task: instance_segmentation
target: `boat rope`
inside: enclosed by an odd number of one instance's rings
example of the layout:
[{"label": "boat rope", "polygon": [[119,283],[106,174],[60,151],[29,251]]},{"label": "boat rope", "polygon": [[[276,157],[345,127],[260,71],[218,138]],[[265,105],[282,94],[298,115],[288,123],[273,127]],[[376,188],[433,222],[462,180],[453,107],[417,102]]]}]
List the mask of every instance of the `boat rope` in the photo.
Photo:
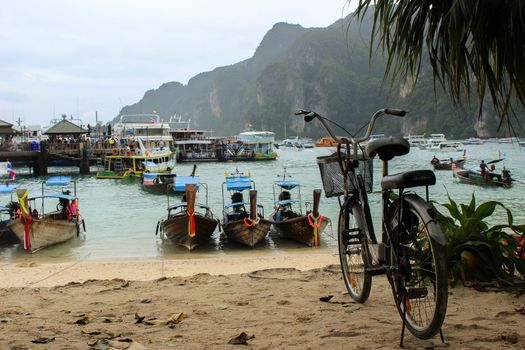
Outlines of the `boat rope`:
[{"label": "boat rope", "polygon": [[315,217],[311,212],[307,217],[310,225],[313,229],[313,246],[320,246],[320,240],[319,227],[321,226],[323,218],[323,215],[319,214],[319,216]]},{"label": "boat rope", "polygon": [[27,284],[26,286],[28,287],[34,285],[50,278],[57,275],[62,272],[69,269],[82,262],[86,260],[91,254],[91,252],[88,252],[85,256],[68,266],[65,267],[41,279]]},{"label": "boat rope", "polygon": [[195,237],[195,217],[195,212],[194,210],[191,214],[187,209],[186,213],[188,217],[188,234],[191,238]]},{"label": "boat rope", "polygon": [[257,217],[253,220],[249,218],[244,218],[244,225],[247,227],[251,227],[255,226],[259,223],[260,219],[261,218]]}]

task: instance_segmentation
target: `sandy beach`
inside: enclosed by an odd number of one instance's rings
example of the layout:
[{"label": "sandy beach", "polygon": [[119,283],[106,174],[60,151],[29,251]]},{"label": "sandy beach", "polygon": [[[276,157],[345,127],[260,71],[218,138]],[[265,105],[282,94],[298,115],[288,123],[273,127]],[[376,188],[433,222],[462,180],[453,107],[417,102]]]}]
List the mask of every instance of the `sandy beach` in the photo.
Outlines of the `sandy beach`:
[{"label": "sandy beach", "polygon": [[[169,260],[101,261],[82,261],[54,264],[30,262],[1,264],[0,349],[231,349],[242,347],[228,342],[245,343],[254,349],[398,349],[401,320],[394,306],[389,285],[383,276],[375,277],[370,300],[364,305],[354,303],[345,291],[337,265],[337,255],[312,249],[312,253],[267,254]],[[424,342],[407,333],[405,339],[405,349],[427,349],[447,347],[453,349],[524,349],[525,345],[523,326],[525,319],[525,296],[518,297],[506,293],[480,292],[471,288],[457,287],[450,290],[448,311],[444,327],[445,345],[438,337]],[[319,298],[333,296],[327,303]]]}]

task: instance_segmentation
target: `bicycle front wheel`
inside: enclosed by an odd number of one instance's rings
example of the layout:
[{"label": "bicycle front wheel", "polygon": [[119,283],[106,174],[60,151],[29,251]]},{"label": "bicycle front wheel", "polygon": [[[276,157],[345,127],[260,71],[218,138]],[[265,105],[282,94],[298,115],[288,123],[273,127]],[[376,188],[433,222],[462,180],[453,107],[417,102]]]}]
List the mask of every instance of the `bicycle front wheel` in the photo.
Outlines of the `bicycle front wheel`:
[{"label": "bicycle front wheel", "polygon": [[390,208],[387,215],[387,222],[390,228],[392,243],[390,251],[391,263],[392,268],[387,275],[391,284],[397,308],[409,331],[417,337],[423,339],[428,339],[434,336],[440,329],[444,320],[446,312],[448,295],[448,281],[446,265],[444,241],[446,242],[441,226],[432,219],[428,205],[421,197],[414,195],[405,195],[402,207],[400,199],[396,200]]},{"label": "bicycle front wheel", "polygon": [[372,280],[372,276],[365,272],[365,269],[371,265],[369,250],[368,241],[365,231],[365,226],[364,215],[360,207],[354,204],[349,213],[349,224],[347,228],[345,225],[344,208],[342,208],[339,215],[338,230],[338,242],[340,262],[343,276],[343,280],[350,296],[356,301],[363,304],[368,298],[370,293]]}]

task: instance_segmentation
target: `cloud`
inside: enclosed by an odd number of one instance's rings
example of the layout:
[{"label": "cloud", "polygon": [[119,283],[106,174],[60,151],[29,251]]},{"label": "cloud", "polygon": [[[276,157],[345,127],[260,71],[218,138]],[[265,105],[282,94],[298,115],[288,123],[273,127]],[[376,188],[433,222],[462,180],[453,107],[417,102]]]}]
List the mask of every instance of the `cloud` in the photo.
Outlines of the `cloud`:
[{"label": "cloud", "polygon": [[229,65],[251,57],[266,32],[277,22],[299,23],[305,27],[329,25],[341,17],[346,0],[250,0],[225,0],[217,1],[203,0],[181,1],[155,0],[50,0],[42,1],[20,0],[14,1],[0,0],[0,87],[0,102],[0,115],[11,114],[13,107],[35,122],[51,117],[49,112],[57,109],[77,113],[77,100],[84,101],[79,108],[78,114],[104,109],[103,118],[110,119],[117,114],[121,106],[120,99],[125,104],[135,103],[148,90],[170,81],[186,82],[194,75],[220,66]]}]

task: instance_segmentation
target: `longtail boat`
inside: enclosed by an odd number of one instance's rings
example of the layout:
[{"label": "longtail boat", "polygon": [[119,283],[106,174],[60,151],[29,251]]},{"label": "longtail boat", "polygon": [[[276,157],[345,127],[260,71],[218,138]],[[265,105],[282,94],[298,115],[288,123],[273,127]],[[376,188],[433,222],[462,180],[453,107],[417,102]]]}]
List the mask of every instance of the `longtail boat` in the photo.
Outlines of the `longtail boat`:
[{"label": "longtail boat", "polygon": [[463,168],[465,164],[466,160],[466,151],[465,149],[463,155],[461,158],[455,159],[451,158],[447,160],[438,159],[435,155],[433,158],[430,162],[434,169],[435,170],[453,170],[459,168]]},{"label": "longtail boat", "polygon": [[[273,223],[271,229],[272,234],[276,234],[284,238],[291,239],[310,246],[319,246],[321,234],[329,223],[329,219],[319,214],[319,207],[321,190],[317,189],[313,191],[313,205],[312,210],[308,210],[309,202],[303,202],[301,198],[300,183],[295,181],[286,181],[287,175],[285,170],[283,180],[274,182],[273,191],[275,207],[275,211],[272,216]],[[296,190],[296,199],[292,198],[291,190]],[[303,213],[303,204],[307,212]]]},{"label": "longtail boat", "polygon": [[513,179],[510,175],[510,171],[504,168],[501,174],[496,173],[492,172],[488,172],[484,175],[481,174],[481,172],[470,170],[458,170],[454,171],[454,176],[459,182],[477,185],[482,186],[492,186],[508,188],[512,186]]},{"label": "longtail boat", "polygon": [[[257,205],[257,192],[255,189],[255,184],[249,177],[237,172],[231,176],[226,173],[226,180],[223,184],[222,188],[223,210],[223,220],[222,227],[228,239],[253,248],[256,245],[266,239],[271,226],[271,221],[264,218],[264,209],[261,205]],[[225,188],[231,195],[231,204],[225,205]],[[243,191],[249,191],[249,202],[244,202],[243,195]],[[244,207],[249,204],[249,211]]]},{"label": "longtail boat", "polygon": [[[31,252],[35,252],[46,247],[67,241],[80,233],[80,224],[85,229],[84,221],[81,217],[78,207],[78,198],[76,195],[76,183],[74,187],[74,194],[64,188],[71,184],[71,178],[64,176],[50,177],[46,182],[42,184],[42,196],[28,197],[28,189],[16,189],[16,193],[19,201],[20,207],[17,219],[9,223],[8,226],[23,244],[23,248]],[[44,190],[45,186],[61,186],[63,190],[59,193],[45,194]],[[58,204],[50,204],[47,202],[58,200]],[[50,211],[46,211],[46,206],[53,209]],[[40,212],[36,209],[39,208]]]},{"label": "longtail boat", "polygon": [[206,190],[206,205],[200,205],[196,204],[197,185],[193,184],[187,184],[184,198],[184,202],[174,205],[168,205],[168,215],[166,219],[159,220],[157,227],[156,234],[160,233],[162,238],[167,238],[176,244],[184,247],[191,251],[199,245],[207,243],[213,234],[218,224],[218,220],[213,215],[207,204],[207,188],[205,184],[201,184]]},{"label": "longtail boat", "polygon": [[174,179],[176,176],[176,174],[168,173],[141,173],[140,185],[141,189],[147,192],[155,194],[166,194],[168,191],[168,187],[174,183]]},{"label": "longtail boat", "polygon": [[[13,202],[11,197],[11,201],[6,205],[0,205],[0,244],[13,243],[17,242],[18,240],[16,236],[8,225],[14,220],[15,214],[19,206],[17,202]],[[11,194],[12,198],[12,193],[14,189],[18,186],[14,184],[5,183],[0,185],[0,194]]]}]

